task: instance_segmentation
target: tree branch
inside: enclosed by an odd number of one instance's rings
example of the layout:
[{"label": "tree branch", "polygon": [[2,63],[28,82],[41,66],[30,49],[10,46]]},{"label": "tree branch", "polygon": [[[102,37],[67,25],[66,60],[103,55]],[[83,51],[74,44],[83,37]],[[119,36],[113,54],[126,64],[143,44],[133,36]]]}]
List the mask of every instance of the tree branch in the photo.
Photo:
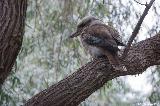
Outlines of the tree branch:
[{"label": "tree branch", "polygon": [[133,45],[130,49],[128,53],[128,55],[125,59],[125,61],[124,65],[125,65],[127,69],[128,70],[124,72],[120,71],[116,71],[112,69],[109,63],[109,62],[102,58],[100,59],[96,59],[90,62],[83,66],[74,73],[61,81],[36,95],[26,102],[25,106],[61,106],[75,106],[79,104],[92,94],[94,92],[100,88],[108,81],[117,77],[127,75],[134,75],[139,74],[143,72],[149,67],[155,65],[159,65],[160,63],[160,48],[159,50],[160,44],[160,33],[150,38]]},{"label": "tree branch", "polygon": [[145,17],[148,13],[148,12],[152,5],[155,0],[151,0],[149,4],[146,4],[146,7],[144,11],[137,24],[132,33],[131,37],[130,37],[126,47],[123,53],[122,58],[123,60],[125,58],[130,48],[133,41],[137,35],[140,29],[142,23]]},{"label": "tree branch", "polygon": [[147,6],[147,2],[146,4],[141,3],[136,0],[134,0],[135,2],[141,5]]}]

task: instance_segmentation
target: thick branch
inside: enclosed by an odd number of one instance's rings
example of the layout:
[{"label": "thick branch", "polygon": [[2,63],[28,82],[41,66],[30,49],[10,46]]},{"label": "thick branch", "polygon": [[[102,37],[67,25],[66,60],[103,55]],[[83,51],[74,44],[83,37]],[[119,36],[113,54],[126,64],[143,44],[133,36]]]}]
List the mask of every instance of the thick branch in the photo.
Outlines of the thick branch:
[{"label": "thick branch", "polygon": [[146,4],[146,7],[142,15],[139,20],[132,33],[132,35],[131,35],[127,44],[127,47],[126,47],[122,56],[122,58],[123,60],[126,55],[127,55],[133,41],[137,35],[140,29],[142,23],[145,17],[148,13],[148,12],[152,5],[155,0],[151,0],[149,4]]},{"label": "thick branch", "polygon": [[132,46],[127,56],[124,64],[126,65],[128,71],[124,72],[120,71],[116,71],[112,69],[106,60],[104,59],[93,60],[93,61],[88,63],[84,66],[79,69],[76,72],[52,86],[36,95],[28,101],[25,105],[28,106],[75,106],[79,104],[83,101],[94,92],[100,88],[108,81],[115,78],[116,77],[127,75],[132,75],[139,74],[145,71],[149,66],[156,65],[160,64],[160,48],[159,50],[160,44],[160,34],[157,34],[156,36],[140,42]]}]

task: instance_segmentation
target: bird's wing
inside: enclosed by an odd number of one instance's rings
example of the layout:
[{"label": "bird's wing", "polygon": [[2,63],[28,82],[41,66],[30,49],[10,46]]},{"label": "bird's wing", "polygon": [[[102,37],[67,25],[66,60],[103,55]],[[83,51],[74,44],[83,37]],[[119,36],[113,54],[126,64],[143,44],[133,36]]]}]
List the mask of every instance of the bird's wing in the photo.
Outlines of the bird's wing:
[{"label": "bird's wing", "polygon": [[113,38],[114,38],[119,46],[125,46],[125,45],[122,41],[122,40],[121,36],[120,36],[118,31],[111,26],[107,25],[105,25],[106,29],[108,29]]},{"label": "bird's wing", "polygon": [[95,46],[100,47],[111,52],[117,52],[119,50],[116,42],[109,31],[108,30],[105,26],[99,25],[94,25],[92,26],[91,26],[87,28],[82,32],[84,32],[82,38],[87,44]]},{"label": "bird's wing", "polygon": [[118,31],[116,29],[109,25],[101,24],[93,24],[95,25],[91,25],[90,28],[90,30],[92,26],[92,29],[96,28],[97,28],[97,30],[95,29],[97,33],[98,32],[101,36],[108,38],[108,37],[112,37],[116,42],[118,46],[125,46],[125,45],[122,41],[122,40],[121,36],[120,36]]}]

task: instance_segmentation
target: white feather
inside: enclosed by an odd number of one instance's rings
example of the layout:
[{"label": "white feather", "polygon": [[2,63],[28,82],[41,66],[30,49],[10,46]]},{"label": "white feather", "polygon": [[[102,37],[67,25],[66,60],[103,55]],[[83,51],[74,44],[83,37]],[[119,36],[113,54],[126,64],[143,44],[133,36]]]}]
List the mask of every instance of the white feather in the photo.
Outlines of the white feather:
[{"label": "white feather", "polygon": [[98,48],[93,46],[89,46],[89,49],[88,47],[90,54],[91,52],[91,55],[95,57],[99,57],[104,55],[102,51],[100,51],[102,50]]}]

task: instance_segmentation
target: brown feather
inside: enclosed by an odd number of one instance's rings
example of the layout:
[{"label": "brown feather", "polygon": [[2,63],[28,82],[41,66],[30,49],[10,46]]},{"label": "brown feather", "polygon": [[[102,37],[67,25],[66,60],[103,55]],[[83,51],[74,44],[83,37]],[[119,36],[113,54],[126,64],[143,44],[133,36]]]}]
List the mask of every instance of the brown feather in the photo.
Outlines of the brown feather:
[{"label": "brown feather", "polygon": [[104,24],[103,22],[96,18],[92,17],[86,17],[78,24],[76,33],[74,33],[71,37],[79,36],[80,35],[82,43],[85,49],[90,53],[92,57],[97,57],[106,56],[108,59],[111,65],[117,70],[122,70],[123,68],[119,59],[118,54],[118,46],[123,46],[123,43],[117,30],[116,30],[112,27]]},{"label": "brown feather", "polygon": [[118,57],[117,53],[114,53],[114,54],[106,50],[101,49],[105,55],[106,57],[107,55],[108,60],[111,65],[120,65],[120,61]]}]

